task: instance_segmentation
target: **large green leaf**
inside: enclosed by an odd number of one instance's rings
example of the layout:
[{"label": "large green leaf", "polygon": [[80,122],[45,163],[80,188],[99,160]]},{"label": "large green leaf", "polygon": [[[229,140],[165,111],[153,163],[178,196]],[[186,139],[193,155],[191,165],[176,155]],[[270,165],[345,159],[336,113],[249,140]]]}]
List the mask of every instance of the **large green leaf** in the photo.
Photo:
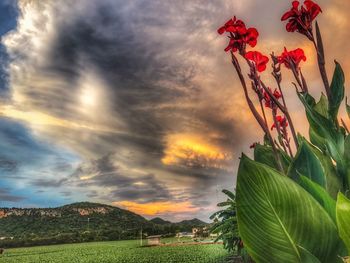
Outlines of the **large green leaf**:
[{"label": "large green leaf", "polygon": [[301,262],[306,263],[320,263],[320,261],[313,255],[308,251],[305,249],[299,246],[298,247],[301,259]]},{"label": "large green leaf", "polygon": [[[254,149],[254,160],[256,161],[267,165],[278,170],[278,166],[275,158],[273,150],[271,146],[265,145],[257,144]],[[282,162],[283,170],[287,172],[287,170],[291,162],[291,160],[289,156],[285,153],[279,150],[278,151]]]},{"label": "large green leaf", "polygon": [[324,171],[325,179],[326,183],[325,184],[325,188],[326,190],[334,200],[338,197],[337,196],[338,192],[343,190],[342,180],[338,175],[331,159],[328,155],[319,150],[318,148],[311,144],[304,138],[300,139],[302,140],[308,145],[310,150],[315,154],[320,162]]},{"label": "large green leaf", "polygon": [[323,138],[327,148],[332,157],[342,169],[344,166],[342,157],[344,152],[344,136],[336,127],[333,122],[323,116],[319,113],[308,103],[307,98],[305,94],[298,93],[299,98],[303,102],[306,112],[307,117],[312,130],[320,137]]},{"label": "large green leaf", "polygon": [[329,115],[331,119],[335,122],[337,122],[337,117],[340,105],[344,98],[344,86],[345,80],[344,73],[339,63],[335,62],[335,68],[332,82],[330,88],[331,88],[330,92],[329,105]]},{"label": "large green leaf", "polygon": [[292,178],[296,181],[300,181],[299,180],[300,175],[304,175],[314,182],[315,182],[323,187],[326,187],[326,182],[325,177],[324,170],[318,158],[314,153],[309,145],[303,139],[296,155],[289,168],[288,172],[288,176]]},{"label": "large green leaf", "polygon": [[339,192],[336,207],[336,213],[337,223],[339,231],[339,233],[346,246],[348,250],[348,255],[350,252],[350,200],[345,197],[346,196]]},{"label": "large green leaf", "polygon": [[311,144],[303,137],[299,136],[299,142],[300,146],[297,153],[290,166],[288,172],[288,176],[298,181],[300,174],[309,178],[309,179],[323,187],[334,199],[336,199],[338,192],[343,190],[341,177],[339,177],[333,164],[331,159],[325,154],[316,147]]},{"label": "large green leaf", "polygon": [[304,176],[300,176],[300,180],[299,184],[309,193],[314,197],[317,202],[321,205],[332,219],[335,224],[336,222],[336,201],[328,194],[326,190],[316,183],[315,183]]},{"label": "large green leaf", "polygon": [[267,166],[251,160],[244,155],[241,160],[238,173],[237,190],[237,216],[240,235],[249,253],[256,262],[277,263],[290,263],[303,262],[302,256],[298,250],[298,246],[303,247],[322,262],[337,262],[337,247],[339,244],[339,239],[336,227],[331,218],[323,208],[304,189],[289,178],[281,175],[278,171]]}]

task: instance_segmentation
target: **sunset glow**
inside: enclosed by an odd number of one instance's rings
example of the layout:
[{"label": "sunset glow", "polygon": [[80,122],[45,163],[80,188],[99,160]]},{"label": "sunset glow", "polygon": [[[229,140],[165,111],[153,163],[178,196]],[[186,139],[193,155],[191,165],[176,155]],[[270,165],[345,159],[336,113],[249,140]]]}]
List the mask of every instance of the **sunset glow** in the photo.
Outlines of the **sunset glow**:
[{"label": "sunset glow", "polygon": [[166,165],[174,165],[179,163],[184,160],[192,161],[199,158],[206,159],[214,161],[218,161],[223,160],[226,158],[225,154],[217,147],[208,143],[205,139],[201,138],[201,135],[178,134],[176,135],[170,135],[168,138],[167,147],[165,150],[164,156],[161,161]]},{"label": "sunset glow", "polygon": [[161,202],[139,203],[127,201],[122,201],[120,202],[115,202],[113,203],[114,205],[122,207],[138,214],[144,215],[147,216],[157,216],[170,213],[185,213],[195,212],[199,210],[199,208],[194,206],[189,201],[181,202]]}]

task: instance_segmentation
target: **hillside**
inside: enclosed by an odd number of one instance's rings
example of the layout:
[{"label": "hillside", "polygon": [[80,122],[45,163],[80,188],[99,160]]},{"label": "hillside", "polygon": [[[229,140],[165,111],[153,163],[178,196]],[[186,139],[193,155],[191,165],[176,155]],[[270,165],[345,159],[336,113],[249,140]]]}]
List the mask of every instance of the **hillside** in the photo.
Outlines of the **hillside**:
[{"label": "hillside", "polygon": [[192,227],[201,226],[207,224],[197,219],[187,220],[176,223],[171,223],[160,218],[156,218],[149,221],[143,217],[127,210],[112,206],[94,203],[83,202],[63,206],[55,208],[0,208],[0,240],[0,245],[13,246],[66,243],[107,240],[111,240],[130,239],[139,237],[142,228],[144,235],[163,234],[172,235],[179,231],[191,231]]},{"label": "hillside", "polygon": [[161,218],[157,217],[150,220],[150,222],[151,222],[158,225],[162,225],[171,224],[171,222],[169,221],[164,220]]}]

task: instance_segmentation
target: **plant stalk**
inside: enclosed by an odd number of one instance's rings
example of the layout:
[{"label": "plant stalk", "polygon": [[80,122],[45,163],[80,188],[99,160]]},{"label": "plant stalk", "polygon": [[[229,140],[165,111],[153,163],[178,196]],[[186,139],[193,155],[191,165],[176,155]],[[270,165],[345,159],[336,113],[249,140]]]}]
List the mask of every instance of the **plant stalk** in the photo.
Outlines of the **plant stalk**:
[{"label": "plant stalk", "polygon": [[282,163],[271,134],[267,125],[266,125],[264,120],[256,109],[254,105],[249,96],[249,95],[246,83],[237,59],[233,53],[231,52],[232,59],[232,63],[235,68],[240,80],[244,93],[247,103],[253,115],[262,129],[264,131],[270,142],[273,150],[275,159],[278,165],[279,170],[283,173],[284,173]]}]

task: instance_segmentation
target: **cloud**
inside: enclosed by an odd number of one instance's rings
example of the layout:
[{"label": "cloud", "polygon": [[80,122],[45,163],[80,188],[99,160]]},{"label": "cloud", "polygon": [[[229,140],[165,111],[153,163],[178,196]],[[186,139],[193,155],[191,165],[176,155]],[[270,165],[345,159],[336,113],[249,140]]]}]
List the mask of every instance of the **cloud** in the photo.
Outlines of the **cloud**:
[{"label": "cloud", "polygon": [[[1,39],[10,59],[8,84],[11,89],[11,100],[3,104],[0,109],[3,120],[0,126],[0,167],[23,187],[29,186],[39,190],[50,188],[63,195],[69,192],[72,200],[83,198],[104,202],[129,202],[141,205],[165,204],[166,209],[175,200],[187,206],[210,207],[219,200],[218,189],[225,188],[233,189],[238,157],[241,151],[248,151],[248,146],[262,136],[248,109],[237,79],[233,73],[229,59],[223,50],[227,40],[216,35],[216,29],[235,13],[250,25],[258,27],[260,33],[258,49],[266,53],[273,51],[280,52],[285,44],[290,48],[302,45],[307,52],[308,60],[304,67],[313,92],[320,86],[311,47],[301,37],[286,33],[283,25],[279,22],[281,14],[289,7],[290,2],[256,1],[198,1],[155,1],[137,0],[128,2],[119,0],[36,1],[22,0],[18,2],[19,15],[16,28]],[[346,13],[349,4],[342,0],[332,1],[319,0],[325,11],[319,23],[328,26],[332,20],[338,30],[324,30],[325,45],[331,48],[326,52],[342,58],[348,72],[347,55],[341,53],[348,39]],[[286,98],[291,111],[297,117],[299,130],[306,131],[305,120],[300,117],[303,113],[292,89],[286,89]],[[190,210],[205,217],[206,210]],[[342,34],[338,41],[333,41],[335,34]],[[21,181],[18,176],[29,178]],[[286,88],[290,82],[286,76]]]},{"label": "cloud", "polygon": [[[16,20],[18,15],[17,2],[16,0],[3,0],[0,4],[0,18],[1,16],[0,25],[0,38],[9,31],[16,27]],[[8,99],[9,95],[8,75],[7,68],[9,64],[9,58],[7,54],[4,46],[0,42],[0,100],[2,101]]]},{"label": "cloud", "polygon": [[[183,1],[170,4],[160,1],[150,1],[139,0],[128,3],[117,1],[92,1],[80,0],[73,3],[66,1],[58,3],[54,1],[37,2],[19,1],[20,16],[16,30],[6,35],[3,42],[11,59],[9,70],[13,102],[0,108],[2,115],[28,126],[37,136],[61,145],[75,152],[84,161],[80,164],[72,163],[66,170],[53,168],[54,162],[29,181],[30,185],[39,189],[56,188],[69,191],[86,192],[85,196],[103,201],[164,202],[174,199],[185,202],[197,202],[191,199],[203,191],[215,191],[215,180],[221,178],[223,183],[230,182],[234,165],[233,148],[240,148],[242,139],[250,136],[248,131],[234,122],[239,116],[230,104],[234,96],[238,96],[225,81],[222,62],[214,55],[222,50],[215,31],[221,21],[220,16],[227,3],[204,5],[198,1]],[[173,195],[184,190],[186,195]],[[183,144],[185,138],[189,139],[185,148]],[[167,164],[166,159],[176,160]],[[218,80],[216,74],[223,77]],[[138,13],[132,18],[131,13]]]},{"label": "cloud", "polygon": [[[114,155],[110,153],[96,160],[92,160],[88,163],[84,163],[77,168],[72,178],[79,178],[75,183],[79,186],[83,187],[90,186],[98,186],[108,190],[99,195],[112,200],[130,200],[142,202],[148,202],[151,200],[156,201],[173,199],[166,187],[156,179],[154,175],[145,173],[140,171],[131,171],[131,169],[124,169],[118,166],[115,160]],[[96,191],[89,194],[98,195]]]},{"label": "cloud", "polygon": [[13,160],[9,160],[5,158],[1,158],[0,156],[0,170],[11,172],[15,171],[17,167],[17,162]]},{"label": "cloud", "polygon": [[9,189],[0,188],[0,200],[4,202],[19,202],[25,200],[26,198],[21,196],[15,195],[12,194]]},{"label": "cloud", "polygon": [[54,187],[54,188],[62,186],[68,180],[67,178],[63,178],[59,180],[54,180],[39,178],[41,179],[34,179],[31,184],[35,186],[45,188],[49,188]]}]

